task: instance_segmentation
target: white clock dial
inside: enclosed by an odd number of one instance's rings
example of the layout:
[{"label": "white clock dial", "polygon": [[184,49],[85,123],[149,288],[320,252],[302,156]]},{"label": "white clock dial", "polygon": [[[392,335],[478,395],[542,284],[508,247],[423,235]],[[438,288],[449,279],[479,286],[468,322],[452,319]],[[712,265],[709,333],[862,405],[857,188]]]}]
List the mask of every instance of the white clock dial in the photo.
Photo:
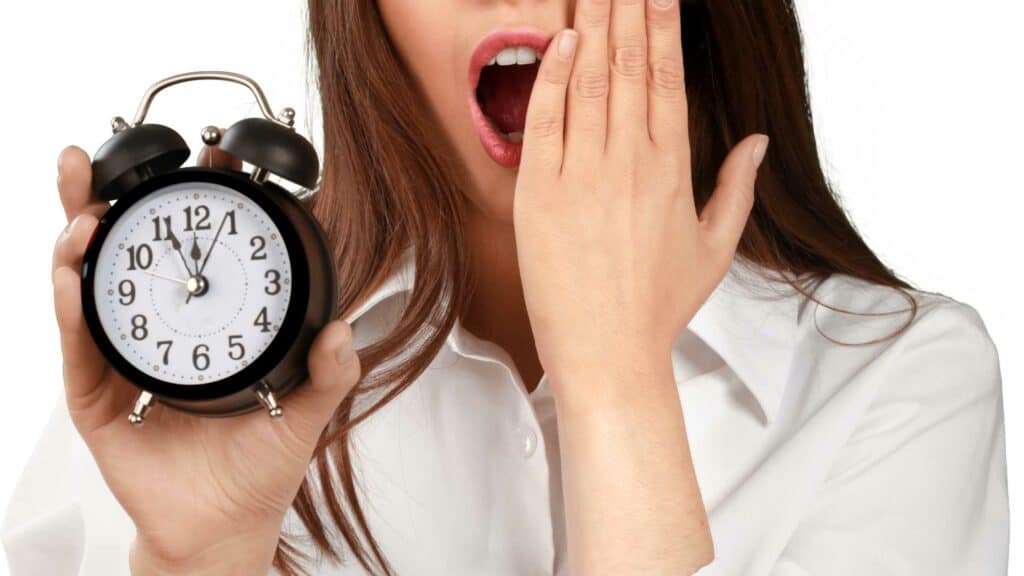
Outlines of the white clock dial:
[{"label": "white clock dial", "polygon": [[277,226],[257,204],[229,187],[210,183],[194,182],[173,185],[150,194],[132,206],[113,224],[99,252],[94,275],[95,304],[102,327],[117,351],[140,371],[156,379],[177,384],[203,385],[227,378],[249,365],[267,349],[279,330],[291,299],[292,271],[286,245]]}]

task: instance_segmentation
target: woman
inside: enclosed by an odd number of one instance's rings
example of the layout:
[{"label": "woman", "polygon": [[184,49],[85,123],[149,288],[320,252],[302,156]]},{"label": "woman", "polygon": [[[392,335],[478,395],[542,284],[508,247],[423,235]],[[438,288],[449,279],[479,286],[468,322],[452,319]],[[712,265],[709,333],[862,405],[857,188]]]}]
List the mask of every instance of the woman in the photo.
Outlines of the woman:
[{"label": "woman", "polygon": [[[879,262],[848,221],[820,171],[807,102],[798,26],[790,1],[558,0],[549,3],[388,0],[309,0],[310,23],[325,121],[325,184],[314,207],[334,247],[343,282],[342,317],[323,329],[309,355],[310,382],[284,401],[287,418],[276,423],[259,413],[228,419],[199,419],[159,407],[142,430],[126,424],[134,388],[105,365],[81,325],[78,261],[104,204],[89,199],[88,157],[73,147],[61,156],[59,189],[70,223],[55,247],[53,284],[64,357],[68,413],[51,424],[50,442],[73,423],[96,463],[71,468],[73,477],[32,484],[62,453],[55,447],[37,453],[12,507],[5,539],[16,573],[119,573],[130,565],[133,574],[619,574],[1005,574],[1008,528],[1001,386],[997,352],[974,308],[939,294],[914,289]],[[203,160],[233,165],[222,153],[207,149]]]}]

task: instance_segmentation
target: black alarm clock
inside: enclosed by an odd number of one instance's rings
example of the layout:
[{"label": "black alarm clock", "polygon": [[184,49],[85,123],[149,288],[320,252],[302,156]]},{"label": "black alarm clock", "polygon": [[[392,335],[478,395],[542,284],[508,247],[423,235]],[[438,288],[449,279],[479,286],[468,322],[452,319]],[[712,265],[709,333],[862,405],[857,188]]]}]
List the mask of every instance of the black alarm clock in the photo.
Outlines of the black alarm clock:
[{"label": "black alarm clock", "polygon": [[[111,122],[114,135],[97,150],[92,163],[94,195],[114,203],[102,217],[84,254],[82,269],[82,300],[84,317],[95,342],[112,367],[142,390],[128,419],[140,426],[154,401],[188,413],[227,417],[265,407],[273,418],[283,415],[278,401],[307,378],[307,352],[317,332],[337,314],[337,273],[323,232],[305,204],[318,191],[319,161],[312,144],[293,130],[294,111],[287,108],[275,117],[260,87],[248,77],[228,72],[193,72],[165,78],[149,88],[131,125],[118,116]],[[217,146],[251,166],[251,171],[182,166],[191,152],[179,133],[164,125],[143,123],[154,95],[169,86],[195,80],[223,80],[249,87],[264,117],[243,118],[223,132],[212,126],[201,131],[204,143]],[[297,185],[295,192],[270,180],[271,175]]]}]

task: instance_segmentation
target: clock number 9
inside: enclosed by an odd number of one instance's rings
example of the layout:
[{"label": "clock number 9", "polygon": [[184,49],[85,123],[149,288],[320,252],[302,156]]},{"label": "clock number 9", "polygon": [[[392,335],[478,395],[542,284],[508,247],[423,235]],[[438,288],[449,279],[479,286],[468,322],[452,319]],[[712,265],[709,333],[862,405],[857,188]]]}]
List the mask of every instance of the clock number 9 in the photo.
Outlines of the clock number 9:
[{"label": "clock number 9", "polygon": [[118,286],[118,291],[121,297],[119,300],[120,304],[127,306],[131,305],[135,299],[135,287],[133,281],[126,279],[120,282]]}]

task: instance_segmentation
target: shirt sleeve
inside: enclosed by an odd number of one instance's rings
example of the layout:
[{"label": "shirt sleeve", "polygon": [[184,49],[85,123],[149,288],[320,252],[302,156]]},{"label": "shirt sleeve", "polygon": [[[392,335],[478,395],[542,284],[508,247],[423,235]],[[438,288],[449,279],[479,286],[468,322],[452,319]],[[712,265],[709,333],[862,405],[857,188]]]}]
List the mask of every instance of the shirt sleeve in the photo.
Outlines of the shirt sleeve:
[{"label": "shirt sleeve", "polygon": [[893,345],[885,369],[873,374],[866,370],[862,377],[878,378],[876,396],[833,462],[825,479],[770,574],[774,576],[947,575],[986,575],[1007,574],[1009,529],[1003,401],[998,353],[976,309],[955,301],[928,311],[916,330],[909,331],[901,345]]},{"label": "shirt sleeve", "polygon": [[101,574],[113,576],[129,576],[128,551],[135,534],[134,525],[107,487],[88,449],[70,419],[62,393],[56,407],[17,483],[0,528],[0,536],[5,550],[10,576],[72,576]]}]

